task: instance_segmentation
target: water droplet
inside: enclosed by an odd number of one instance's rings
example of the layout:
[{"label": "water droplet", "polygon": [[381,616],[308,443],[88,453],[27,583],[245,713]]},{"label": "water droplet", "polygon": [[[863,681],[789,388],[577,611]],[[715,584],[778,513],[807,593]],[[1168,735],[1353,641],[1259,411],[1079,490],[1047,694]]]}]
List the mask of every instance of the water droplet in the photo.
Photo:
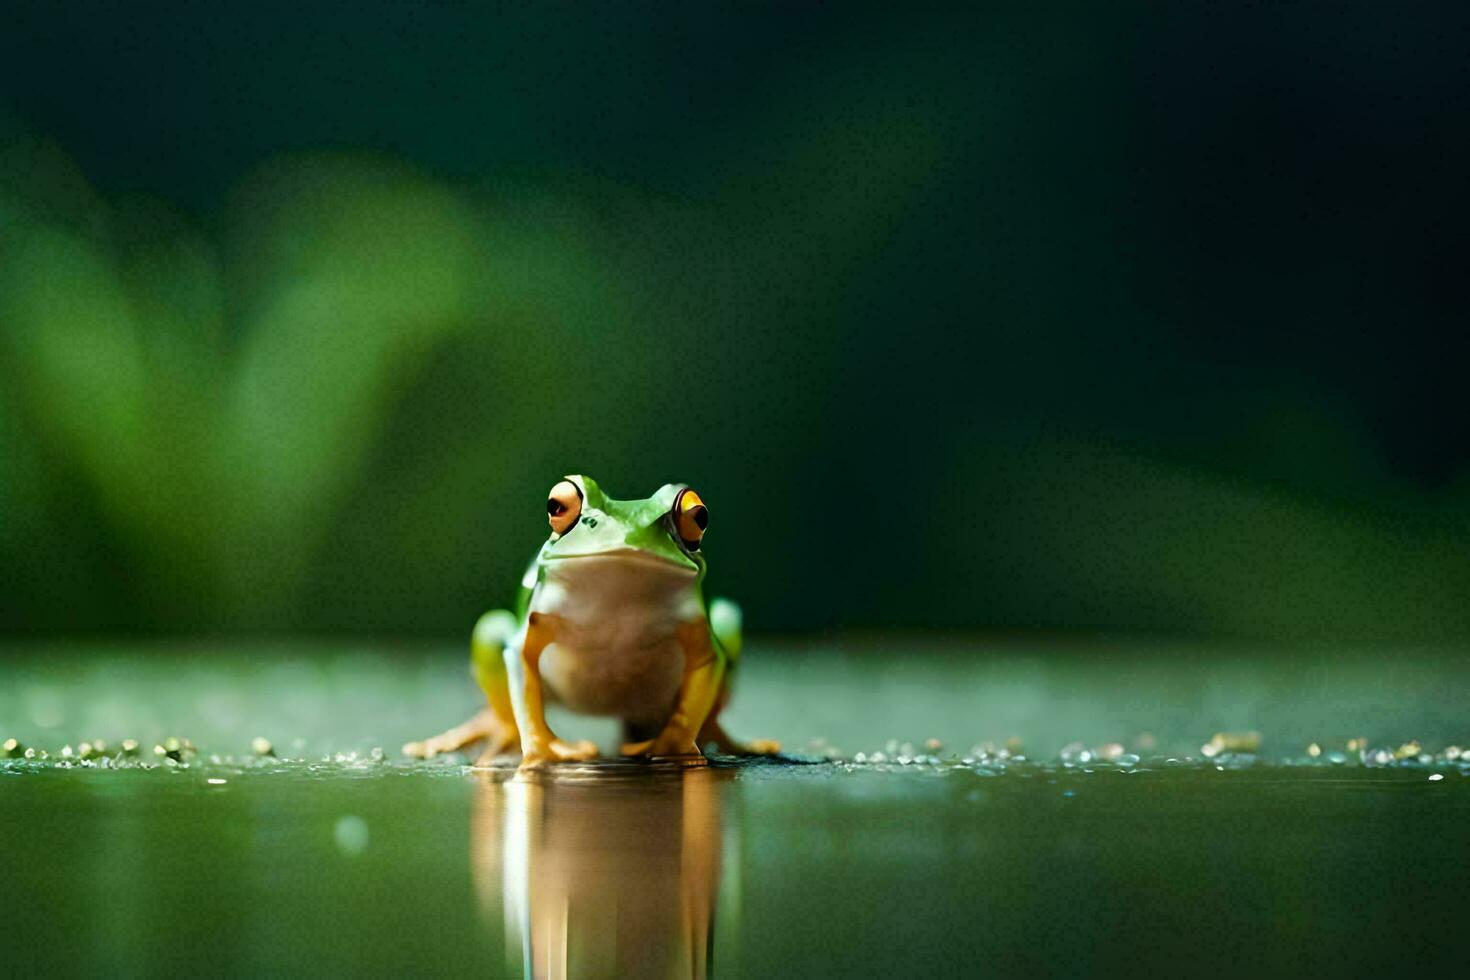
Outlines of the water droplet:
[{"label": "water droplet", "polygon": [[1084,743],[1078,742],[1072,742],[1063,747],[1058,755],[1064,764],[1084,764],[1092,760],[1092,753],[1086,747]]},{"label": "water droplet", "polygon": [[348,815],[337,819],[334,829],[334,840],[340,852],[347,856],[356,856],[365,850],[369,842],[369,831],[367,823],[360,817]]}]

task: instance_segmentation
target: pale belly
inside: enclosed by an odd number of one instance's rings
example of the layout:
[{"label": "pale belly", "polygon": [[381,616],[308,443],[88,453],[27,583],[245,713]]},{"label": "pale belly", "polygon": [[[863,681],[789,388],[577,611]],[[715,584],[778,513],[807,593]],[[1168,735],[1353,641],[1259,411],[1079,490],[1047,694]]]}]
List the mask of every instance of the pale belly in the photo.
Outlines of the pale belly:
[{"label": "pale belly", "polygon": [[575,644],[558,642],[548,646],[541,659],[541,672],[544,684],[554,700],[581,714],[612,716],[631,722],[662,724],[673,711],[683,671],[683,654],[676,643],[671,640],[640,648],[609,646],[597,643]]},{"label": "pale belly", "polygon": [[547,695],[578,713],[617,717],[635,723],[662,724],[673,711],[684,670],[684,653],[675,636],[678,626],[704,615],[693,576],[673,566],[629,557],[566,558],[555,566],[533,596],[530,610],[554,617],[555,635],[540,657],[540,672]]}]

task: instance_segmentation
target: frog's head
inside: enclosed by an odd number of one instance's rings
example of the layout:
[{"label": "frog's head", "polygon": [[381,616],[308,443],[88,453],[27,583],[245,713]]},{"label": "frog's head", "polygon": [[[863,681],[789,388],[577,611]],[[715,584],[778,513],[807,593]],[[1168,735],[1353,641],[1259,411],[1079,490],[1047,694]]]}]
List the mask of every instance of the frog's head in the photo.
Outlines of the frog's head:
[{"label": "frog's head", "polygon": [[539,557],[544,561],[616,556],[655,561],[672,565],[702,577],[706,565],[699,548],[708,522],[708,511],[698,494],[684,484],[666,484],[648,498],[633,500],[615,500],[606,496],[591,478],[573,474],[551,487],[547,503],[548,519],[552,532]]}]

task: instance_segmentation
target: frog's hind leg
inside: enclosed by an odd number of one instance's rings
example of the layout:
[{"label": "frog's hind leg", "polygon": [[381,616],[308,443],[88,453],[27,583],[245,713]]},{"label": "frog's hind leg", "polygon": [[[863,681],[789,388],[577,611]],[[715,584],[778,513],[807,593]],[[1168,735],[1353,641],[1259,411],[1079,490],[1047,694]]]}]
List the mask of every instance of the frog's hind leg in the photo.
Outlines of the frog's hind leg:
[{"label": "frog's hind leg", "polygon": [[494,610],[484,615],[477,623],[472,636],[471,653],[472,672],[486,696],[487,706],[467,721],[441,734],[422,741],[408,743],[402,748],[405,755],[427,759],[443,753],[457,751],[478,742],[485,743],[475,765],[485,765],[497,757],[517,751],[521,742],[512,710],[503,652],[518,630],[518,621],[514,614],[504,610]]},{"label": "frog's hind leg", "polygon": [[442,733],[420,741],[406,743],[402,749],[404,754],[415,758],[428,759],[443,754],[456,751],[491,737],[497,730],[493,712],[487,707],[468,720]]},{"label": "frog's hind leg", "polygon": [[719,716],[729,700],[742,646],[742,615],[738,604],[726,599],[716,598],[710,602],[709,617],[711,629],[727,656],[727,669],[715,702],[699,731],[696,742],[701,748],[712,744],[720,754],[743,756],[772,755],[779,753],[780,742],[768,739],[759,739],[742,742],[730,736],[719,723]]},{"label": "frog's hind leg", "polygon": [[717,754],[739,756],[771,756],[779,753],[781,745],[780,741],[769,739],[754,739],[747,741],[740,741],[729,735],[722,727],[715,712],[714,711],[701,728],[696,741],[701,748],[712,746]]}]

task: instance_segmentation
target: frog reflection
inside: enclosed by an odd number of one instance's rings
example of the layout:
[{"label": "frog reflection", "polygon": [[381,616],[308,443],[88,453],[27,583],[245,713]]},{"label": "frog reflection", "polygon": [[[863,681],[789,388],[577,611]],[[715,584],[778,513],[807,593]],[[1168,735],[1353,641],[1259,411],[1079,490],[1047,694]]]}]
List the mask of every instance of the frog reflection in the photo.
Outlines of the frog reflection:
[{"label": "frog reflection", "polygon": [[632,774],[601,767],[570,774],[524,773],[506,780],[501,773],[480,774],[471,831],[472,867],[482,913],[503,920],[508,961],[528,977],[619,976],[699,978],[710,975],[722,842],[721,797],[730,772],[703,768]]}]

